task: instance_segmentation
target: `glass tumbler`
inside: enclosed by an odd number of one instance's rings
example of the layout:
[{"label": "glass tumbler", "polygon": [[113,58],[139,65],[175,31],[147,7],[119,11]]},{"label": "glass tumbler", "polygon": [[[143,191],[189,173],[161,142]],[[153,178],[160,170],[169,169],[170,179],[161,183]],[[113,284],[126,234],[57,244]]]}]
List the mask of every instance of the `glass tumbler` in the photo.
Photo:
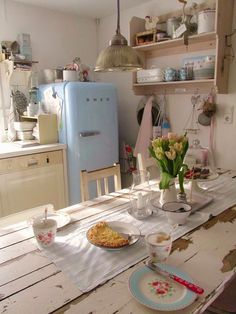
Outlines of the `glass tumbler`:
[{"label": "glass tumbler", "polygon": [[143,219],[151,215],[152,213],[152,208],[150,203],[151,197],[152,192],[149,184],[150,174],[147,170],[136,170],[132,172],[133,178],[133,182],[130,191],[130,202],[131,212],[132,216],[133,216],[138,219]]}]

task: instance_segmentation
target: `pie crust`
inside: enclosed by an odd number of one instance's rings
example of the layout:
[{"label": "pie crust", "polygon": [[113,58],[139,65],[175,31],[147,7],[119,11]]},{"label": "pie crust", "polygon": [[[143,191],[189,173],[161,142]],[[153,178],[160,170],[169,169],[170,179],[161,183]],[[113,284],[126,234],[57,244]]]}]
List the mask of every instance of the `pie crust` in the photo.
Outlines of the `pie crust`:
[{"label": "pie crust", "polygon": [[111,228],[109,226],[106,222],[103,221],[98,223],[88,230],[87,236],[89,241],[95,245],[97,245],[110,248],[116,248],[128,245],[130,241]]}]

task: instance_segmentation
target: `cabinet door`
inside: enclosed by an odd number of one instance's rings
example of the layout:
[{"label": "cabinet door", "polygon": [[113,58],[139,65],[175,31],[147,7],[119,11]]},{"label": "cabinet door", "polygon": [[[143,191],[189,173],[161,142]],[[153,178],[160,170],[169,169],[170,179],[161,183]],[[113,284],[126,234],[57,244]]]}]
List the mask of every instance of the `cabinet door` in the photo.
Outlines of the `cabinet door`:
[{"label": "cabinet door", "polygon": [[61,164],[57,164],[46,167],[41,167],[32,169],[28,169],[23,171],[0,175],[0,194],[2,211],[1,216],[8,215],[22,210],[50,203],[52,204],[56,210],[66,206],[65,195],[63,165]]}]

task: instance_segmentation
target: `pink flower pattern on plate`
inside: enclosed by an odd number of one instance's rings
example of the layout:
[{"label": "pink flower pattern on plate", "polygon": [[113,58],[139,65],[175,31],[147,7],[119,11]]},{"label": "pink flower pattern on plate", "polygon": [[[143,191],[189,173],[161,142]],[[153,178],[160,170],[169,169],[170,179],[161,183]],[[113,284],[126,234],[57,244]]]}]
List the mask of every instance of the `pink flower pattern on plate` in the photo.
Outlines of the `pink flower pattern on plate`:
[{"label": "pink flower pattern on plate", "polygon": [[150,291],[155,294],[159,297],[164,298],[162,297],[172,296],[175,291],[174,287],[173,286],[170,282],[163,280],[157,279],[153,281],[148,283],[149,289],[150,287]]}]

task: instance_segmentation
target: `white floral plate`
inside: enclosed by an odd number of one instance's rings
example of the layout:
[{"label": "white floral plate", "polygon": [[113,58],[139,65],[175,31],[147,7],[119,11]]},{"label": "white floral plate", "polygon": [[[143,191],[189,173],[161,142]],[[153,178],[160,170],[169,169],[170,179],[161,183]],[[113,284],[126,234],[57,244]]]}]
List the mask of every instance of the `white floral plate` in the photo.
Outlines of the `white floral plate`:
[{"label": "white floral plate", "polygon": [[[137,301],[151,309],[163,311],[175,311],[183,309],[193,303],[196,298],[196,294],[188,289],[184,286],[177,283],[170,279],[166,278],[144,266],[143,266],[132,273],[129,279],[129,289],[132,295]],[[158,264],[161,268],[177,275],[188,281],[193,282],[191,278],[184,272],[176,268],[169,265],[163,264]]]},{"label": "white floral plate", "polygon": [[[71,218],[69,214],[60,212],[49,212],[46,217],[55,220],[56,220],[57,224],[57,230],[67,225],[71,220]],[[28,222],[29,225],[32,225],[35,218],[40,218],[44,219],[45,216],[42,213],[41,215],[35,216],[30,218]]]}]

